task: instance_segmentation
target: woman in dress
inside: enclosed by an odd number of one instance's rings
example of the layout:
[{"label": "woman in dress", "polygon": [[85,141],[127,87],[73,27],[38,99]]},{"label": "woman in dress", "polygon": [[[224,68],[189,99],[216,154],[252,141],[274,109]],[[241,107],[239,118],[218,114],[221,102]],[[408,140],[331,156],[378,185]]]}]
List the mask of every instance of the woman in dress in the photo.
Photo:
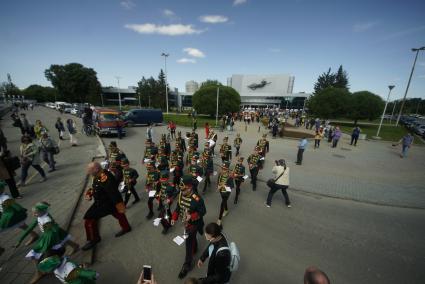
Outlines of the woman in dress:
[{"label": "woman in dress", "polygon": [[72,247],[72,254],[76,252],[79,248],[79,245],[72,241],[71,240],[71,236],[56,223],[52,217],[48,212],[49,204],[45,202],[38,202],[33,209],[33,215],[36,217],[33,221],[25,230],[20,237],[16,246],[17,248],[25,238],[29,234],[34,230],[37,225],[40,227],[41,235],[34,245],[32,249],[26,256],[26,258],[31,259],[38,261],[43,254],[51,250],[55,250],[54,251],[62,249],[66,244]]}]

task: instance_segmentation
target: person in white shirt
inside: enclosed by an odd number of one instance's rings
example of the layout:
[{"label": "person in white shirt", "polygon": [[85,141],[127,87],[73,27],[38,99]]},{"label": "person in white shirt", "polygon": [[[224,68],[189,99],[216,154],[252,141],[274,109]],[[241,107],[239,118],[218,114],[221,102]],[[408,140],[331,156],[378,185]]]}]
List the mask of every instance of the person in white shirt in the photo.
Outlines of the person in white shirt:
[{"label": "person in white shirt", "polygon": [[284,159],[279,159],[281,160],[275,161],[276,165],[276,166],[273,167],[272,171],[275,176],[274,179],[275,181],[268,194],[267,200],[265,204],[268,208],[271,207],[271,204],[274,193],[278,191],[279,190],[281,190],[283,195],[285,199],[286,206],[291,209],[291,205],[287,191],[287,189],[289,186],[289,167],[286,166],[286,163]]}]

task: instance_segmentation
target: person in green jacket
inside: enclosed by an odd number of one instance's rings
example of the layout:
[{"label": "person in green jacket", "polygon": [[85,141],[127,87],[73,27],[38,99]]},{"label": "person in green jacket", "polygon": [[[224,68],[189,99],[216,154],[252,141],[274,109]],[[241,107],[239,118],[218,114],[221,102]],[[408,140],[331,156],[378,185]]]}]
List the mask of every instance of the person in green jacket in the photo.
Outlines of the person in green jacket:
[{"label": "person in green jacket", "polygon": [[[28,227],[25,223],[27,216],[27,210],[21,206],[12,198],[8,194],[4,193],[6,184],[3,180],[0,180],[0,232],[4,231],[18,227],[24,230]],[[25,244],[28,245],[35,241],[39,236],[34,232],[30,232],[31,236],[30,240]]]},{"label": "person in green jacket", "polygon": [[66,257],[61,258],[57,255],[53,255],[44,259],[39,263],[37,267],[40,272],[45,273],[54,273],[56,278],[60,280],[62,283],[71,284],[95,284],[97,279],[99,274],[95,270],[88,269],[71,261]]}]

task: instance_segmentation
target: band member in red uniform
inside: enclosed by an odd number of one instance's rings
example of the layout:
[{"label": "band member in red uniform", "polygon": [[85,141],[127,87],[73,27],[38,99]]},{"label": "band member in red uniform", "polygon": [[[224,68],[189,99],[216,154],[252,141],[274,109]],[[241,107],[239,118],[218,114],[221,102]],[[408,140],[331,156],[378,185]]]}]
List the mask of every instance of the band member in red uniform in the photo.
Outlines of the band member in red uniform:
[{"label": "band member in red uniform", "polygon": [[171,225],[174,225],[179,218],[180,217],[183,222],[185,230],[185,235],[188,237],[185,239],[186,249],[186,254],[184,263],[178,276],[180,279],[184,278],[193,267],[193,257],[197,250],[197,233],[203,234],[203,229],[204,225],[203,216],[207,213],[203,199],[198,195],[193,193],[192,188],[192,175],[184,175],[181,179],[179,186],[180,188],[180,192],[177,197],[177,205],[175,210],[172,215]]},{"label": "band member in red uniform", "polygon": [[131,227],[129,224],[125,214],[125,206],[120,193],[118,190],[118,185],[113,175],[109,171],[102,169],[100,164],[96,162],[91,162],[87,168],[87,173],[93,177],[92,187],[85,193],[85,198],[88,200],[94,200],[94,202],[84,215],[87,243],[81,248],[84,250],[88,250],[94,247],[101,240],[98,228],[98,220],[108,215],[113,215],[119,222],[121,229],[121,231],[114,236],[119,237],[131,231]]}]

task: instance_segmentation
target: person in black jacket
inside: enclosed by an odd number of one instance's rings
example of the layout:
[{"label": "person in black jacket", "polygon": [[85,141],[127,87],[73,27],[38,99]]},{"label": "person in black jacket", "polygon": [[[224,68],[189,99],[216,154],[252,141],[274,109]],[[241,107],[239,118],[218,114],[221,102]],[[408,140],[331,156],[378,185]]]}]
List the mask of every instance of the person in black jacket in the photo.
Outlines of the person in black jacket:
[{"label": "person in black jacket", "polygon": [[204,264],[207,258],[209,258],[208,268],[207,272],[207,276],[198,280],[202,284],[224,284],[229,282],[231,274],[229,266],[230,266],[231,257],[228,243],[221,231],[222,231],[222,227],[215,223],[211,223],[206,226],[205,231],[205,239],[211,243],[205,250],[201,256],[197,264],[199,268]]}]

